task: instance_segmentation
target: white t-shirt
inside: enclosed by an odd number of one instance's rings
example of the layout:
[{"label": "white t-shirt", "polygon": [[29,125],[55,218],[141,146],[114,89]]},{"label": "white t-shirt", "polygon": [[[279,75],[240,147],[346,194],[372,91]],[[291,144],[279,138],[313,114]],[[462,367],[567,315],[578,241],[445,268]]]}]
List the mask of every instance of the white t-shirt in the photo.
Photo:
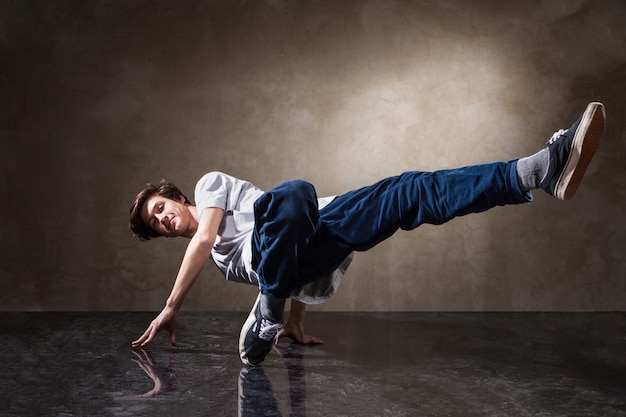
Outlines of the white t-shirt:
[{"label": "white t-shirt", "polygon": [[[252,266],[252,255],[251,238],[254,225],[254,203],[264,192],[249,182],[231,176],[220,172],[209,172],[198,181],[195,191],[195,199],[198,215],[202,213],[204,209],[212,207],[224,210],[224,214],[212,252],[212,258],[214,262],[228,280],[250,284],[258,286],[258,277]],[[292,297],[308,304],[320,303],[331,297],[338,287],[343,276],[352,259],[352,254],[333,273],[303,286],[292,293]],[[335,197],[328,197],[317,199],[320,209],[332,201]]]}]

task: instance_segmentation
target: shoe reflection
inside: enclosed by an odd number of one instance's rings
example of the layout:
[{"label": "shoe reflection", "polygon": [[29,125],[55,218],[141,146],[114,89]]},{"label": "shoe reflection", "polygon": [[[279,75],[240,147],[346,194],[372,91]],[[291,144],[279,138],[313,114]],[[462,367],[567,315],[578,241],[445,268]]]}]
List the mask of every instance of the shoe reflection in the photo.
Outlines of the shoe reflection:
[{"label": "shoe reflection", "polygon": [[[245,367],[240,371],[238,388],[239,392],[239,400],[238,405],[239,417],[276,416],[282,416],[270,382],[262,367]],[[305,404],[306,395],[305,372],[303,364],[304,346],[293,343],[287,346],[275,344],[274,349],[283,359],[288,371],[289,385],[289,395],[291,407],[290,417],[305,417],[306,413]]]},{"label": "shoe reflection", "polygon": [[133,362],[137,363],[150,378],[153,381],[154,385],[152,389],[142,394],[137,395],[138,398],[147,398],[174,391],[176,378],[174,371],[171,368],[157,364],[149,354],[144,349],[133,349],[133,353],[136,357],[131,359]]}]

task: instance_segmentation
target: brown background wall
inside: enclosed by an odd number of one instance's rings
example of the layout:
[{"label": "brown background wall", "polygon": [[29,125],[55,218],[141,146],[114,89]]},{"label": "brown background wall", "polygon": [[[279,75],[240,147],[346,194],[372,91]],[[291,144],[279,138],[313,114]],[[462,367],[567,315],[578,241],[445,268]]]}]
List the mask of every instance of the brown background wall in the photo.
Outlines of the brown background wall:
[{"label": "brown background wall", "polygon": [[[253,182],[265,189],[290,178],[302,177],[316,184],[320,195],[336,194],[409,169],[429,170],[513,158],[535,152],[556,129],[569,127],[591,99],[604,101],[609,116],[605,140],[576,199],[562,204],[537,191],[534,203],[457,219],[442,227],[425,226],[412,233],[400,233],[368,253],[358,254],[337,297],[317,310],[625,310],[625,185],[626,1],[535,1],[519,2],[442,0],[426,1],[223,1],[201,2],[154,1],[68,2],[3,1],[0,5],[0,139],[4,157],[0,169],[2,236],[0,243],[0,308],[7,310],[159,310],[167,297],[187,241],[183,239],[139,243],[131,238],[127,225],[127,210],[138,188],[165,175],[192,195],[195,181],[208,170],[221,170]],[[253,288],[224,282],[215,268],[208,266],[187,300],[186,310],[247,310],[256,293]]]}]

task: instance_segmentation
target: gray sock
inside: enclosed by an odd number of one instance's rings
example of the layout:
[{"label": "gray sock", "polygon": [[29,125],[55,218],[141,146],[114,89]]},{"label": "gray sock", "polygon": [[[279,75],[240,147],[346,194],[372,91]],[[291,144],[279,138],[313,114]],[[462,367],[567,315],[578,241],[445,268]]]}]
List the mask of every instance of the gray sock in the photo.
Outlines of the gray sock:
[{"label": "gray sock", "polygon": [[520,187],[524,192],[536,189],[540,187],[541,182],[547,173],[549,165],[549,152],[547,147],[533,155],[528,157],[519,159],[517,165],[517,176]]},{"label": "gray sock", "polygon": [[282,323],[283,321],[285,299],[272,298],[262,294],[259,302],[261,315],[264,318],[276,323]]}]

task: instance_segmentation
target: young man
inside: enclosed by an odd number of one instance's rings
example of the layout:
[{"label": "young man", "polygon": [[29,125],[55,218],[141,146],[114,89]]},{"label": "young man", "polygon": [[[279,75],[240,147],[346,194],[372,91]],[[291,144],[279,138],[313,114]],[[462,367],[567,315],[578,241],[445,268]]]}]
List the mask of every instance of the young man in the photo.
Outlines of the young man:
[{"label": "young man", "polygon": [[[191,238],[172,290],[164,308],[139,339],[131,343],[133,347],[147,345],[161,329],[167,330],[174,345],[178,312],[186,295],[208,259],[212,258],[228,280],[258,285],[260,293],[241,331],[239,342],[240,359],[246,365],[259,365],[270,351],[273,341],[287,335],[301,343],[321,343],[319,339],[304,334],[303,323],[306,303],[319,302],[331,296],[350,262],[353,251],[365,251],[389,237],[398,229],[411,230],[424,223],[441,224],[457,216],[481,212],[493,207],[532,201],[531,190],[541,188],[558,200],[567,200],[574,195],[601,140],[605,123],[605,111],[602,103],[590,103],[583,114],[569,129],[556,132],[540,152],[523,159],[431,172],[407,172],[337,197],[318,199],[313,185],[301,180],[289,181],[265,193],[248,182],[217,172],[208,173],[196,184],[195,206],[174,186],[163,180],[159,186],[150,185],[140,192],[131,208],[131,229],[142,241],[159,236]],[[284,304],[287,298],[292,298],[290,315],[283,327]]]}]

